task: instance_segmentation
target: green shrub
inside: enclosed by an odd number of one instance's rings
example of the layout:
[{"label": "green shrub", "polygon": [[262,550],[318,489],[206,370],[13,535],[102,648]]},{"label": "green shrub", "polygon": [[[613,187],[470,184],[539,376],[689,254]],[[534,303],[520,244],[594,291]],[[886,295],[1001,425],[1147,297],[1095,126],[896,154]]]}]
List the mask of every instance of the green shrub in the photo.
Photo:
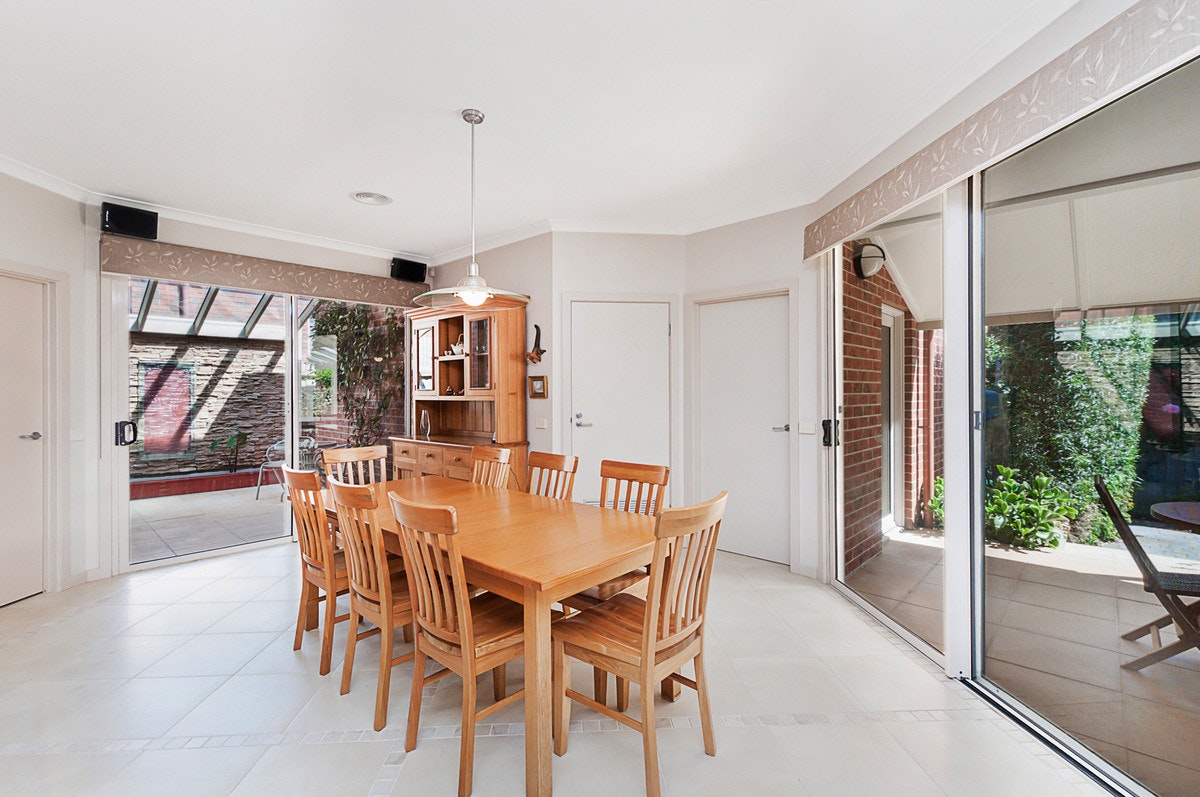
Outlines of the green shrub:
[{"label": "green shrub", "polygon": [[929,499],[926,504],[926,506],[932,518],[932,524],[934,528],[943,528],[944,524],[944,479],[940,476],[935,478],[933,488]]},{"label": "green shrub", "polygon": [[997,465],[998,476],[987,484],[985,503],[985,526],[989,538],[1021,548],[1057,547],[1061,539],[1061,526],[1078,515],[1072,496],[1055,485],[1049,476],[1038,474],[1029,481],[1021,480],[1017,469]]}]

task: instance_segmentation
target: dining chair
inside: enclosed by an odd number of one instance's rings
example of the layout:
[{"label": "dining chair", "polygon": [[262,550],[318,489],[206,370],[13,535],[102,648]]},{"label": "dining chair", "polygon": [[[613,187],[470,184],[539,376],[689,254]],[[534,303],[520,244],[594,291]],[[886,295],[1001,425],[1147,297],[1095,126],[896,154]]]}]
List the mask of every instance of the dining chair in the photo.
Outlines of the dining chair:
[{"label": "dining chair", "polygon": [[[1094,476],[1094,484],[1103,506],[1117,530],[1120,537],[1142,575],[1144,591],[1153,593],[1168,613],[1164,616],[1122,635],[1122,640],[1136,640],[1149,634],[1154,647],[1150,652],[1122,664],[1123,669],[1136,671],[1194,648],[1200,648],[1200,601],[1184,602],[1183,597],[1200,597],[1200,573],[1160,572],[1146,553],[1109,491],[1102,476],[1098,474]],[[1160,629],[1175,625],[1177,640],[1165,645],[1161,642]]]},{"label": "dining chair", "polygon": [[349,583],[344,554],[335,549],[333,538],[323,499],[319,476],[313,471],[292,470],[285,465],[281,470],[290,500],[297,533],[301,559],[302,588],[293,650],[301,650],[304,631],[317,627],[318,608],[321,601],[326,602],[319,671],[322,676],[330,672],[334,629],[334,624],[349,619],[349,614],[336,615],[336,597],[349,591]]},{"label": "dining chair", "polygon": [[[394,666],[414,659],[413,651],[398,657],[393,656],[394,629],[413,623],[413,614],[406,574],[390,571],[380,528],[374,517],[378,504],[375,488],[365,485],[352,485],[330,478],[330,487],[337,514],[349,574],[350,620],[340,693],[347,694],[350,688],[357,643],[372,636],[381,635],[374,727],[379,732],[386,724],[391,671]],[[375,626],[365,631],[359,630],[363,619]]]},{"label": "dining chair", "polygon": [[572,499],[574,480],[578,465],[578,457],[544,452],[531,451],[528,456],[529,480],[528,493],[568,501]]},{"label": "dining chair", "polygon": [[326,449],[321,453],[324,472],[327,479],[335,479],[345,484],[361,485],[379,483],[387,480],[387,458],[388,450],[385,445],[352,448],[336,448]]},{"label": "dining chair", "polygon": [[[600,467],[601,487],[600,506],[639,514],[657,515],[661,508],[669,478],[669,467],[608,460],[603,460]],[[630,571],[562,600],[560,604],[571,609],[582,610],[598,605],[644,580],[649,572],[644,568]],[[594,694],[596,700],[603,703],[607,700],[607,675],[597,667],[594,673]],[[624,711],[628,703],[629,683],[617,676],[617,709]]]},{"label": "dining chair", "polygon": [[[623,593],[599,605],[552,623],[553,726],[556,755],[563,755],[567,749],[571,699],[642,732],[647,795],[655,797],[660,793],[655,716],[654,685],[665,678],[697,690],[705,754],[716,755],[704,660],[704,620],[710,580],[727,493],[723,491],[711,500],[697,505],[665,510],[656,518],[654,551],[646,599]],[[568,656],[640,684],[641,721],[571,689]],[[680,670],[687,662],[694,662],[695,680],[681,675]]]},{"label": "dining chair", "polygon": [[[393,493],[388,496],[399,528],[416,618],[414,677],[412,684],[405,749],[412,752],[417,741],[423,687],[453,672],[463,678],[459,779],[459,797],[471,794],[476,723],[523,697],[524,689],[505,697],[505,664],[523,654],[523,606],[488,591],[477,595],[466,580],[457,535],[457,516],[454,507],[425,505],[410,502]],[[476,708],[478,674],[491,670],[494,703],[482,709]],[[435,660],[444,667],[431,675],[424,675],[426,658]]]},{"label": "dining chair", "polygon": [[473,468],[471,482],[493,487],[507,488],[509,483],[511,449],[492,446],[473,446],[472,451]]}]

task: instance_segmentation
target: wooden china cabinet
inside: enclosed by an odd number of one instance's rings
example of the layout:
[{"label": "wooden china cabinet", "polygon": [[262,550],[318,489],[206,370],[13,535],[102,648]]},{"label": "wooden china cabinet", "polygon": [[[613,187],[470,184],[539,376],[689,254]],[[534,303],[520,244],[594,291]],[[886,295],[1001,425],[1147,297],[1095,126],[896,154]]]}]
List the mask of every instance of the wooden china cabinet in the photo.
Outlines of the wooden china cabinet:
[{"label": "wooden china cabinet", "polygon": [[472,467],[471,445],[496,445],[512,449],[513,488],[524,488],[528,445],[526,437],[526,408],[525,311],[523,307],[502,310],[423,308],[406,311],[406,340],[409,363],[409,427],[407,436],[391,438],[395,479],[436,474],[469,481]]}]

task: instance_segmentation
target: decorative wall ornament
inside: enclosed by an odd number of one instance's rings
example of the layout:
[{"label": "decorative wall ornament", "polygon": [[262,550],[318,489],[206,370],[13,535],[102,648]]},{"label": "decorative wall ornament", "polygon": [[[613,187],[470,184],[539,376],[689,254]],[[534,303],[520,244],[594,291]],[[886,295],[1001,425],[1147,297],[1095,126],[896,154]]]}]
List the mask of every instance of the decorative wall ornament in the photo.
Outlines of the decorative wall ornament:
[{"label": "decorative wall ornament", "polygon": [[863,231],[895,212],[934,194],[970,174],[998,162],[1046,134],[1119,97],[1152,78],[1200,54],[1200,0],[1143,0],[1054,60],[996,100],[805,228],[804,257],[808,258]]},{"label": "decorative wall ornament", "polygon": [[385,277],[257,258],[167,243],[102,234],[100,242],[100,266],[102,272],[181,282],[185,282],[354,302],[401,307],[413,306],[413,298],[424,289],[425,285],[402,282]]}]

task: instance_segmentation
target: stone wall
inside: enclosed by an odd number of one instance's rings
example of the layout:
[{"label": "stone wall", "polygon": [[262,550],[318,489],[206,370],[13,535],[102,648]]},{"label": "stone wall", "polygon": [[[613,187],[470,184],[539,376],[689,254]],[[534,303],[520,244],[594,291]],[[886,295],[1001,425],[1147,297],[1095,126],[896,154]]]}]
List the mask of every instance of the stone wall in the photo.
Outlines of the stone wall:
[{"label": "stone wall", "polygon": [[282,342],[131,333],[129,378],[130,418],[139,424],[142,441],[130,448],[130,473],[133,478],[228,470],[227,458],[208,449],[213,438],[223,439],[240,429],[249,435],[239,454],[239,468],[257,467],[264,459],[267,447],[285,437],[285,362]]}]

